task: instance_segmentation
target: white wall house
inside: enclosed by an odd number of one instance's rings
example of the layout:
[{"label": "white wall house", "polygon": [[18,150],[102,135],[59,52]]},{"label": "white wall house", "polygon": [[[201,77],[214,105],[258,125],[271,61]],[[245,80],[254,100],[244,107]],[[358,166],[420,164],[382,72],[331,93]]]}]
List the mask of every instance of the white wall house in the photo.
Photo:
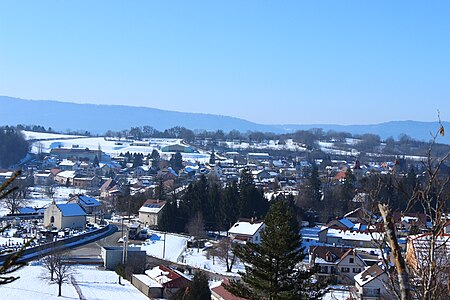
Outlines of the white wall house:
[{"label": "white wall house", "polygon": [[311,268],[317,268],[316,276],[325,280],[329,280],[335,277],[336,283],[345,284],[354,284],[354,276],[359,273],[367,267],[367,264],[364,259],[355,249],[351,248],[324,246],[311,246],[308,251],[309,253],[309,263]]},{"label": "white wall house", "polygon": [[393,299],[393,294],[392,296],[388,289],[389,284],[389,280],[388,276],[384,270],[379,266],[375,264],[358,274],[354,277],[355,281],[355,288],[353,291],[353,295],[354,299],[363,300],[374,300],[389,299]]},{"label": "white wall house", "polygon": [[235,241],[245,242],[249,242],[257,244],[261,244],[261,230],[265,228],[265,225],[263,221],[258,222],[254,222],[238,221],[228,230],[228,234],[231,239]]}]

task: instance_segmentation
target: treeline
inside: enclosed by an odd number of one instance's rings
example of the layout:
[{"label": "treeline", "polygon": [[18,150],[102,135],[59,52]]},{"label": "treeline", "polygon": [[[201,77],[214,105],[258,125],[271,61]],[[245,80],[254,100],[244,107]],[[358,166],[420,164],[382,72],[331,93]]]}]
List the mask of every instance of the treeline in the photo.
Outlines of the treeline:
[{"label": "treeline", "polygon": [[[414,168],[410,168],[405,175],[389,174],[377,174],[370,176],[362,176],[358,174],[359,170],[352,171],[349,167],[339,183],[334,182],[329,178],[319,177],[319,167],[323,168],[314,164],[306,174],[306,178],[300,183],[299,192],[296,202],[300,219],[306,220],[312,222],[327,222],[338,216],[342,216],[346,213],[358,207],[362,206],[370,211],[376,207],[376,203],[380,202],[388,204],[395,211],[423,212],[423,208],[420,202],[415,202],[413,206],[410,202],[413,196],[419,191],[422,186],[425,186],[429,177],[425,174],[421,174]],[[446,196],[446,209],[450,209],[450,189],[448,185],[444,185],[443,190],[429,190],[432,199],[439,193]],[[438,179],[445,181],[450,174],[448,166],[442,164],[439,170],[441,177]],[[401,165],[396,165],[396,169],[400,169]]]},{"label": "treeline", "polygon": [[44,126],[40,125],[30,125],[18,124],[16,127],[17,130],[21,130],[37,132],[46,133],[64,134],[73,135],[77,135],[92,136],[91,132],[90,132],[86,130],[71,130],[69,129],[63,132],[57,131],[51,128],[53,127],[48,127],[47,130]]},{"label": "treeline", "polygon": [[166,197],[167,203],[159,222],[160,229],[171,232],[187,232],[196,236],[201,236],[204,230],[216,231],[221,230],[227,230],[240,218],[250,218],[261,219],[266,215],[269,207],[269,202],[264,197],[263,192],[254,185],[252,177],[249,170],[244,170],[241,175],[239,184],[233,181],[228,183],[225,187],[214,177],[209,177],[201,176],[199,180],[190,184],[181,199],[170,199],[170,197]]},{"label": "treeline", "polygon": [[14,127],[10,126],[4,126],[0,128],[0,168],[6,168],[16,164],[25,157],[28,152],[29,148],[29,144],[23,135],[19,130]]},{"label": "treeline", "polygon": [[[389,155],[402,155],[406,153],[410,153],[414,155],[426,156],[430,143],[418,141],[407,135],[403,134],[399,136],[397,141],[392,136],[383,141],[379,135],[369,133],[365,134],[356,135],[346,132],[340,132],[332,130],[326,131],[320,128],[315,128],[307,130],[300,130],[290,133],[279,134],[267,132],[252,131],[242,132],[235,130],[225,132],[221,130],[213,131],[198,130],[194,131],[183,127],[178,126],[162,131],[160,131],[150,126],[142,126],[120,131],[107,131],[104,136],[119,139],[125,138],[141,140],[151,138],[179,138],[189,143],[193,143],[197,140],[211,140],[211,146],[216,145],[218,141],[230,140],[244,142],[254,142],[259,143],[271,140],[278,141],[279,146],[285,144],[287,140],[292,140],[297,143],[302,144],[309,150],[319,149],[318,141],[323,141],[332,142],[338,149],[347,150],[355,149],[360,152],[362,156],[366,153],[381,153]],[[433,148],[434,155],[439,155],[450,151],[450,146],[443,144],[436,144]],[[350,144],[348,139],[355,139]]]},{"label": "treeline", "polygon": [[[273,140],[278,141],[279,146],[285,144],[287,139],[303,145],[310,150],[319,150],[318,141],[323,141],[332,142],[338,148],[342,150],[348,150],[355,149],[361,153],[360,156],[364,156],[367,153],[379,153],[398,156],[407,153],[413,155],[426,156],[430,143],[419,141],[405,134],[401,134],[397,139],[390,137],[384,140],[378,135],[369,133],[356,135],[346,132],[342,132],[331,130],[325,131],[320,128],[314,128],[307,130],[300,130],[290,133],[279,134],[268,132],[253,131],[241,132],[237,130],[232,130],[228,132],[221,130],[212,131],[200,130],[191,130],[184,127],[178,126],[161,131],[149,126],[139,126],[119,131],[108,130],[104,135],[109,138],[141,140],[151,138],[178,138],[182,139],[188,143],[193,143],[197,140],[211,140],[211,146],[216,145],[218,141],[230,140],[244,142],[254,142],[258,143]],[[26,130],[39,132],[58,133],[63,133],[54,131],[50,126],[47,130],[44,126],[36,125],[17,125],[17,130]],[[450,146],[445,144],[434,144],[432,156],[440,156],[450,150]],[[79,130],[71,131],[67,130],[64,134],[70,134],[92,136],[89,131]],[[349,139],[355,139],[348,144]]]}]

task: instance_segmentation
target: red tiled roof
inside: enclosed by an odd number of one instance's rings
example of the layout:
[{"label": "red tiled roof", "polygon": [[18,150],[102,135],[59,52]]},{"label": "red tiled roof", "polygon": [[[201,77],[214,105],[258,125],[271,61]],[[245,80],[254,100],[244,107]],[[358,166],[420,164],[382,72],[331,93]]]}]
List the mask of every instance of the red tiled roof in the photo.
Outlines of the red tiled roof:
[{"label": "red tiled roof", "polygon": [[232,294],[224,288],[223,283],[228,284],[228,280],[224,280],[224,282],[219,286],[212,289],[211,290],[213,293],[221,297],[222,299],[227,300],[244,300],[245,298],[238,297]]}]

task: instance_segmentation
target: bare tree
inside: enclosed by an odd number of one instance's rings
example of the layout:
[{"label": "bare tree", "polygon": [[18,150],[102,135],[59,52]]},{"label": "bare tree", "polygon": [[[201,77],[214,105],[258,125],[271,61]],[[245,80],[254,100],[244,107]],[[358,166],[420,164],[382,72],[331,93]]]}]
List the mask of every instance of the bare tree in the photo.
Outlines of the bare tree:
[{"label": "bare tree", "polygon": [[[50,255],[45,256],[41,261],[43,265],[43,267],[49,272],[49,279],[52,283],[54,281],[54,277],[56,268],[57,266],[57,261],[58,257],[59,256],[50,254]],[[46,278],[48,277],[47,275],[43,277]]]},{"label": "bare tree", "polygon": [[[26,243],[17,251],[13,255],[6,256],[4,260],[0,262],[0,285],[7,284],[12,282],[18,279],[20,277],[15,277],[11,275],[14,272],[26,265],[26,263],[20,260],[26,247],[28,247],[33,240],[32,238]],[[13,174],[9,180],[8,180],[0,186],[0,200],[8,196],[17,190],[17,187],[10,187],[16,178],[20,176],[21,172],[16,170]],[[0,229],[0,234],[9,228],[9,225]],[[0,255],[5,254],[4,251],[0,251]]]},{"label": "bare tree", "polygon": [[189,234],[192,235],[197,238],[202,239],[200,238],[205,238],[206,236],[205,226],[203,216],[201,212],[197,212],[189,221],[186,228]]},{"label": "bare tree", "polygon": [[[433,157],[433,148],[439,135],[444,136],[444,128],[439,119],[440,127],[436,133],[432,134],[433,138],[428,151],[426,159],[423,163],[424,173],[422,182],[416,185],[412,191],[405,191],[399,183],[395,167],[393,173],[393,188],[400,193],[407,193],[408,203],[406,211],[408,211],[413,207],[421,207],[421,212],[425,214],[429,223],[426,233],[410,238],[406,258],[402,255],[397,238],[395,224],[391,208],[387,203],[378,203],[378,208],[381,214],[385,231],[385,237],[384,244],[380,244],[380,249],[389,246],[392,251],[392,257],[396,272],[388,272],[391,289],[398,299],[424,299],[428,300],[437,299],[448,299],[449,295],[447,286],[449,278],[450,246],[449,248],[450,239],[448,235],[443,234],[446,221],[450,191],[450,175],[442,173],[443,167],[447,162],[450,156],[449,152],[438,158]],[[380,185],[372,196],[376,202]],[[390,269],[388,259],[384,258],[386,270]]]},{"label": "bare tree", "polygon": [[49,280],[51,284],[52,283],[58,284],[58,297],[62,296],[62,287],[63,283],[68,282],[74,272],[72,265],[68,263],[68,257],[66,253],[58,251],[50,254],[43,260],[43,267],[49,271],[48,275],[44,275],[44,278]]},{"label": "bare tree", "polygon": [[27,186],[25,181],[17,177],[13,177],[15,178],[14,183],[11,182],[12,189],[7,193],[2,200],[2,206],[9,210],[10,213],[13,214],[18,213],[19,208],[26,206],[30,201],[26,198],[27,194]]},{"label": "bare tree", "polygon": [[[189,221],[187,225],[186,224],[186,228],[189,234],[193,236],[197,239],[202,239],[206,237],[205,225],[202,213],[201,212],[197,212]],[[199,252],[198,248],[198,244],[197,249]]]},{"label": "bare tree", "polygon": [[236,260],[236,257],[233,251],[234,247],[234,243],[232,241],[229,237],[225,237],[227,238],[223,238],[219,241],[215,250],[215,254],[218,258],[220,260],[226,264],[227,272],[231,272],[234,264]]}]

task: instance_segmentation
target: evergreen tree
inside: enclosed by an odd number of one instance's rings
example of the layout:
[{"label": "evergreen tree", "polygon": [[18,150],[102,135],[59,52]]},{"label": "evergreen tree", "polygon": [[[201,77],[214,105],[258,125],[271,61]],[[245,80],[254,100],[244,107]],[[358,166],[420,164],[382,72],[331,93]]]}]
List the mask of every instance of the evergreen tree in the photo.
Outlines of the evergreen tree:
[{"label": "evergreen tree", "polygon": [[166,196],[166,191],[163,179],[161,177],[158,181],[158,185],[155,189],[155,195],[156,199],[161,200],[165,200]]},{"label": "evergreen tree", "polygon": [[341,187],[341,197],[340,197],[342,205],[341,206],[343,210],[343,212],[347,212],[351,207],[350,206],[352,200],[356,194],[355,187],[356,189],[356,178],[350,168],[349,167],[346,171],[344,181]]},{"label": "evergreen tree", "polygon": [[15,164],[25,157],[29,149],[29,143],[25,139],[22,133],[14,128],[15,127],[6,126],[4,127],[0,127],[0,168],[4,167],[5,168]]},{"label": "evergreen tree", "polygon": [[135,168],[139,166],[142,166],[143,164],[143,155],[142,153],[138,153],[134,155],[134,158],[132,167]]},{"label": "evergreen tree", "polygon": [[159,159],[160,157],[160,155],[158,151],[159,150],[153,149],[151,154],[150,157],[152,159]]},{"label": "evergreen tree", "polygon": [[303,270],[301,263],[305,256],[301,243],[301,238],[299,234],[299,226],[293,214],[290,204],[285,200],[280,200],[273,203],[266,217],[265,222],[266,226],[261,235],[262,240],[261,244],[246,243],[246,245],[237,247],[235,253],[245,266],[245,273],[240,273],[242,277],[240,282],[232,281],[224,287],[235,295],[250,299],[313,299],[319,296],[315,287],[310,283],[311,272]]},{"label": "evergreen tree", "polygon": [[97,156],[95,156],[93,164],[94,167],[99,167],[99,160]]},{"label": "evergreen tree", "polygon": [[227,184],[227,185],[223,191],[222,196],[220,199],[219,207],[220,211],[219,214],[220,216],[218,220],[220,226],[222,230],[227,230],[238,220],[239,216],[239,210],[237,209],[239,201],[239,192],[237,184],[233,180],[233,182]]},{"label": "evergreen tree", "polygon": [[215,164],[215,159],[216,161],[214,149],[213,147],[210,157],[209,162],[211,164]]},{"label": "evergreen tree", "polygon": [[180,152],[178,150],[173,156],[172,154],[171,160],[170,158],[169,163],[173,170],[177,173],[183,168],[182,160],[182,156]]},{"label": "evergreen tree", "polygon": [[211,290],[209,289],[208,278],[206,274],[201,271],[195,273],[193,280],[190,283],[187,288],[176,293],[171,299],[172,300],[211,300]]},{"label": "evergreen tree", "polygon": [[306,179],[302,187],[303,192],[300,201],[300,206],[305,209],[312,209],[317,210],[320,206],[320,202],[322,198],[321,183],[319,176],[318,167],[313,160],[312,165],[307,174]]},{"label": "evergreen tree", "polygon": [[268,202],[264,197],[263,193],[255,187],[252,176],[249,169],[244,169],[241,174],[239,186],[239,207],[240,217],[250,218],[253,217],[262,218],[267,212],[269,206]]}]

